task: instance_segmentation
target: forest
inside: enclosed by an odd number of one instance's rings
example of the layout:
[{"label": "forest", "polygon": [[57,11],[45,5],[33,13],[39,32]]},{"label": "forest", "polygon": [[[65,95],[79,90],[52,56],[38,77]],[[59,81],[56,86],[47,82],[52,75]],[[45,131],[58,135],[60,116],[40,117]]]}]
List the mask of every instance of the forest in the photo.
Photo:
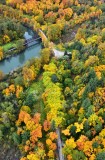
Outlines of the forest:
[{"label": "forest", "polygon": [[[26,49],[24,45],[25,41],[24,36],[23,36],[26,30],[26,26],[30,28],[40,36],[42,40],[42,48],[40,51],[40,56],[32,58],[21,67],[11,73],[6,74],[0,69],[0,156],[0,160],[105,160],[105,79],[105,4],[104,0],[23,0],[0,0],[0,63],[9,56],[10,57]],[[65,54],[57,58],[54,54],[54,49]],[[15,51],[8,52],[11,48],[15,48]],[[28,48],[29,52],[30,54],[30,48]]]}]

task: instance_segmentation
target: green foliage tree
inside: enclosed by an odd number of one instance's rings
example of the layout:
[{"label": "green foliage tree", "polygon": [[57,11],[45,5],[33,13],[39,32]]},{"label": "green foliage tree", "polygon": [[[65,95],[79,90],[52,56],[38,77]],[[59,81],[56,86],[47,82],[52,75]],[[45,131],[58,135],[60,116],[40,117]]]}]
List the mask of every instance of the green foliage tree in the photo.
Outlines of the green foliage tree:
[{"label": "green foliage tree", "polygon": [[74,156],[72,156],[73,160],[86,160],[86,156],[85,155],[82,151],[74,150],[72,155]]},{"label": "green foliage tree", "polygon": [[104,151],[99,153],[96,155],[96,160],[101,160],[105,159],[105,152]]}]

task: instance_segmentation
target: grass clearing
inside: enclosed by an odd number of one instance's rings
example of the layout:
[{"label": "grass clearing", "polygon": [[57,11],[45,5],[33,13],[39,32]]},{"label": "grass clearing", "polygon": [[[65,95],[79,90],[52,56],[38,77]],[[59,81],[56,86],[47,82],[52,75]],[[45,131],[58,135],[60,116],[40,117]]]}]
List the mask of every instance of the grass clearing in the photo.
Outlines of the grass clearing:
[{"label": "grass clearing", "polygon": [[6,52],[10,49],[14,47],[15,48],[17,48],[17,42],[20,40],[18,39],[19,40],[12,41],[8,43],[3,45],[2,47],[3,47],[4,52]]},{"label": "grass clearing", "polygon": [[14,42],[9,42],[11,43],[8,43],[4,45],[3,44],[3,48],[4,52],[7,52],[10,48],[14,47],[15,42],[14,44]]}]

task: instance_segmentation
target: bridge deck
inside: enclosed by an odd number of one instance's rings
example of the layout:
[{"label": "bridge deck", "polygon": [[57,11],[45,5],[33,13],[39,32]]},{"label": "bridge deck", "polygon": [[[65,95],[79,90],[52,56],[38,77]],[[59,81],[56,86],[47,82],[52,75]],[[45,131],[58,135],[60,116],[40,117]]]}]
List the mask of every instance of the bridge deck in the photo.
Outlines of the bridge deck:
[{"label": "bridge deck", "polygon": [[33,42],[38,40],[42,38],[40,37],[36,38],[31,38],[27,40],[26,41],[24,45],[26,45]]}]

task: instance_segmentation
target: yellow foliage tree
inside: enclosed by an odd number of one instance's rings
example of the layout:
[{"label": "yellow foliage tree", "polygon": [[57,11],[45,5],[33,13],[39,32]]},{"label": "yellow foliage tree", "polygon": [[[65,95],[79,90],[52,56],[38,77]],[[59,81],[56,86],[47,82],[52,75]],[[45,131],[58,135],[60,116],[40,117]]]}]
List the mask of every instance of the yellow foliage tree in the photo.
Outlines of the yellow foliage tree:
[{"label": "yellow foliage tree", "polygon": [[3,42],[6,43],[10,42],[10,39],[8,35],[4,35],[3,38]]},{"label": "yellow foliage tree", "polygon": [[89,56],[89,57],[85,62],[85,67],[97,65],[99,62],[99,58],[96,56]]},{"label": "yellow foliage tree", "polygon": [[29,67],[31,68],[25,67],[24,66],[22,72],[24,80],[24,81],[26,84],[27,86],[28,83],[36,78],[36,74],[33,66]]},{"label": "yellow foliage tree", "polygon": [[3,50],[1,46],[0,49],[0,61],[3,57]]}]

